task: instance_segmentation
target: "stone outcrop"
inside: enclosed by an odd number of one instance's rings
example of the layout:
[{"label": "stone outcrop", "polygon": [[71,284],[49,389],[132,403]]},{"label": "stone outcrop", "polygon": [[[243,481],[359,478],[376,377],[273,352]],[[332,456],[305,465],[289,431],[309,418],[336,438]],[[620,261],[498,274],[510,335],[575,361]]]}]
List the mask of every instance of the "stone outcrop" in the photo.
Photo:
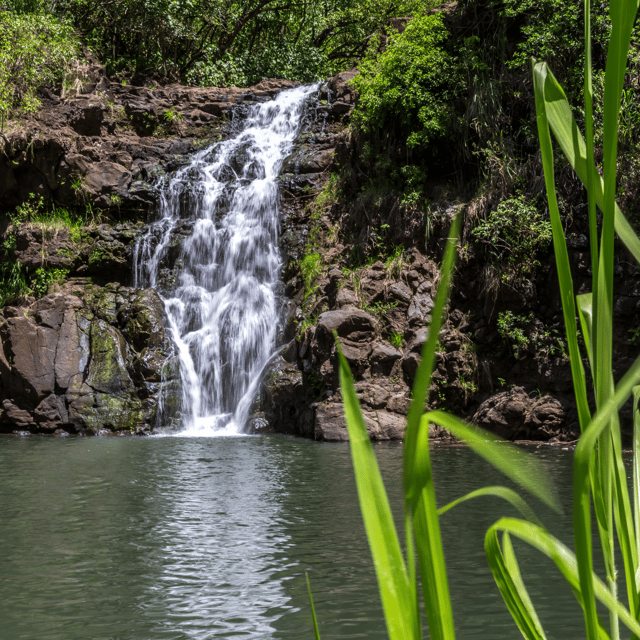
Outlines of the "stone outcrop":
[{"label": "stone outcrop", "polygon": [[[358,97],[349,82],[357,72],[353,71],[331,78],[316,110],[316,120],[310,120],[281,174],[285,292],[290,300],[282,335],[287,344],[283,358],[266,379],[262,394],[262,410],[272,429],[322,440],[347,440],[338,377],[336,335],[353,374],[371,439],[402,439],[412,386],[430,330],[431,315],[439,281],[439,264],[453,216],[463,207],[476,207],[439,201],[437,213],[430,213],[428,227],[422,212],[399,208],[397,197],[388,196],[361,206],[356,199],[346,205],[331,196],[329,177],[338,167],[351,179],[341,184],[348,191],[357,180],[362,141],[346,132],[345,125]],[[465,229],[457,277],[445,322],[438,336],[436,363],[426,407],[447,409],[506,439],[563,440],[575,438],[577,426],[571,402],[559,399],[572,396],[568,360],[553,332],[561,321],[559,302],[550,268],[543,266],[536,280],[498,288],[497,294],[487,287],[484,266]],[[523,316],[538,305],[544,316],[526,329],[531,338],[526,354],[514,351],[495,326],[499,310],[508,309]],[[305,282],[300,267],[303,258],[316,252],[321,260],[320,272],[313,283]],[[368,252],[382,256],[372,264],[352,258]],[[373,220],[372,209],[379,211],[378,225],[385,223],[385,247],[381,247],[381,229]],[[523,386],[505,392],[505,380],[518,382]],[[434,426],[431,436],[447,438],[446,432]],[[324,193],[315,203],[308,199],[312,193]],[[395,246],[395,253],[385,255],[390,243]]]},{"label": "stone outcrop", "polygon": [[67,206],[90,203],[94,208],[111,211],[118,218],[123,211],[146,211],[155,196],[151,184],[167,161],[190,153],[219,138],[232,124],[234,112],[240,115],[254,102],[268,100],[284,88],[296,84],[285,80],[268,80],[248,89],[232,88],[195,88],[176,85],[155,89],[121,85],[102,78],[100,84],[87,84],[86,92],[67,96],[62,100],[50,93],[41,110],[18,131],[0,139],[0,208],[10,209],[27,200],[31,194]]},{"label": "stone outcrop", "polygon": [[[159,395],[169,386],[176,387],[177,375],[171,361],[172,347],[164,328],[162,301],[153,290],[136,290],[116,284],[99,287],[80,277],[68,282],[62,291],[50,294],[28,305],[17,307],[5,307],[0,314],[0,336],[2,343],[0,354],[0,431],[8,432],[97,434],[107,431],[128,432],[146,432],[156,424]],[[163,421],[171,418],[166,412]]]},{"label": "stone outcrop", "polygon": [[516,387],[510,390],[498,393],[482,403],[472,419],[475,424],[498,435],[506,440],[536,440],[545,441],[553,439],[561,439],[565,415],[561,402],[557,399],[548,396],[532,399],[522,387]]}]

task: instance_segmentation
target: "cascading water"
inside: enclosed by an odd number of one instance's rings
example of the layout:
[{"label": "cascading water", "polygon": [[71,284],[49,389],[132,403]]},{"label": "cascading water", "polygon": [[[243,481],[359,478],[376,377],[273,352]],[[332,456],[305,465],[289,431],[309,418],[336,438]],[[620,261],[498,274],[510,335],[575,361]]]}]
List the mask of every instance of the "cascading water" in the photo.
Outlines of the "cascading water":
[{"label": "cascading water", "polygon": [[236,137],[195,154],[189,165],[179,169],[161,192],[159,219],[149,229],[136,248],[135,286],[157,287],[159,266],[171,247],[176,229],[187,219],[193,222],[190,236],[182,243],[180,258],[182,265],[177,285],[172,294],[160,290],[179,359],[182,384],[182,419],[186,431],[204,435],[241,433],[246,424],[262,373],[274,350],[279,314],[276,294],[281,264],[278,245],[277,177],[299,131],[305,100],[318,87],[305,86],[282,92],[273,100],[252,107],[242,130]]}]

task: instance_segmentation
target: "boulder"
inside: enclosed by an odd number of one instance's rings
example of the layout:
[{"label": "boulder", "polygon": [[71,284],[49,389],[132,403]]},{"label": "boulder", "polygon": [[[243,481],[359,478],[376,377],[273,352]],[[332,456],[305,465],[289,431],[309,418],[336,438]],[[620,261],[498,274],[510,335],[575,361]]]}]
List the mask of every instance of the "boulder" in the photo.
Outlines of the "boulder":
[{"label": "boulder", "polygon": [[88,193],[98,196],[98,195],[107,194],[125,195],[132,178],[131,173],[124,167],[113,162],[103,161],[95,164],[91,165],[84,180],[84,187]]},{"label": "boulder", "polygon": [[307,437],[313,437],[313,413],[309,405],[302,374],[296,367],[291,365],[282,358],[277,358],[275,362],[271,365],[262,384],[260,404],[270,429],[278,432]]},{"label": "boulder", "polygon": [[[179,380],[179,370],[167,365],[171,346],[164,333],[161,301],[154,291],[136,291],[114,285],[103,287],[71,284],[65,293],[52,293],[26,307],[19,308],[7,307],[0,317],[0,400],[3,408],[0,418],[0,430],[18,430],[51,433],[61,429],[96,434],[105,429],[134,431],[144,422],[154,418],[159,404],[159,395],[168,386],[180,393],[175,383]],[[174,409],[169,399],[162,404],[167,415]]]},{"label": "boulder", "polygon": [[343,308],[343,309],[325,312],[320,315],[318,319],[318,329],[330,334],[335,330],[340,337],[350,337],[356,340],[365,334],[370,334],[376,331],[378,326],[377,320],[373,316],[362,310],[355,308]]},{"label": "boulder", "polygon": [[508,440],[524,439],[547,440],[559,436],[564,424],[564,411],[560,402],[553,397],[547,396],[534,399],[530,398],[523,387],[516,387],[507,391],[497,393],[482,403],[472,418],[473,423]]},{"label": "boulder", "polygon": [[[348,441],[349,439],[342,403],[329,401],[317,405],[314,427],[314,436],[316,440],[340,442]],[[378,441],[400,440],[404,437],[406,426],[404,417],[384,410],[372,411],[363,410],[363,415],[368,434],[371,440]]]}]

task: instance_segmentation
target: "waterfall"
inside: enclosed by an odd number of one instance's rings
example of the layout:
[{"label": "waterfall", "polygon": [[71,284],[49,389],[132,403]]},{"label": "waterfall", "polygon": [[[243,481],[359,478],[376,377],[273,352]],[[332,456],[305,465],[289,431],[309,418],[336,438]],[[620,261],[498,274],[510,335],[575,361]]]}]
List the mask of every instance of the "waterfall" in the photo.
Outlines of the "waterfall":
[{"label": "waterfall", "polygon": [[[188,165],[178,170],[161,188],[159,216],[136,246],[134,285],[157,288],[163,299],[169,326],[179,360],[182,385],[182,418],[185,431],[202,435],[242,433],[248,419],[263,370],[274,352],[280,310],[276,296],[281,262],[278,245],[279,225],[277,179],[281,165],[290,152],[299,130],[306,99],[318,86],[304,86],[282,92],[273,100],[252,106],[241,131],[232,139],[218,143],[195,154]],[[179,277],[173,287],[159,286],[160,267],[181,234],[187,234],[178,252]]]}]

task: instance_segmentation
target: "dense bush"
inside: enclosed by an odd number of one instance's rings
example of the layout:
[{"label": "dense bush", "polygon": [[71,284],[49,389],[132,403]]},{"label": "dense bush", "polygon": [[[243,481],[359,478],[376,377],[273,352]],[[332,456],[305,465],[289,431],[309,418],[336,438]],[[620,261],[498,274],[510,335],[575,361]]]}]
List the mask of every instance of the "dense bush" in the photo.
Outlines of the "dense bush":
[{"label": "dense bush", "polygon": [[378,55],[378,41],[374,39],[367,55],[359,64],[361,73],[354,80],[354,85],[361,95],[354,116],[354,121],[357,127],[372,133],[394,125],[400,127],[408,133],[407,144],[410,148],[427,144],[435,138],[450,135],[453,115],[449,104],[460,88],[460,79],[454,59],[445,49],[448,33],[444,26],[441,15],[424,15],[410,22],[403,33],[390,35],[385,51]]},{"label": "dense bush", "polygon": [[34,112],[39,106],[40,102],[37,96],[37,89],[42,86],[63,81],[66,74],[77,57],[79,44],[71,26],[50,16],[32,14],[18,15],[4,10],[0,15],[0,105],[0,131],[12,111]]},{"label": "dense bush", "polygon": [[538,264],[536,258],[550,247],[552,236],[551,224],[547,217],[538,211],[535,206],[522,195],[506,199],[500,203],[493,212],[472,231],[472,235],[480,242],[486,246],[490,254],[495,260],[507,262],[524,270],[528,271]]}]

